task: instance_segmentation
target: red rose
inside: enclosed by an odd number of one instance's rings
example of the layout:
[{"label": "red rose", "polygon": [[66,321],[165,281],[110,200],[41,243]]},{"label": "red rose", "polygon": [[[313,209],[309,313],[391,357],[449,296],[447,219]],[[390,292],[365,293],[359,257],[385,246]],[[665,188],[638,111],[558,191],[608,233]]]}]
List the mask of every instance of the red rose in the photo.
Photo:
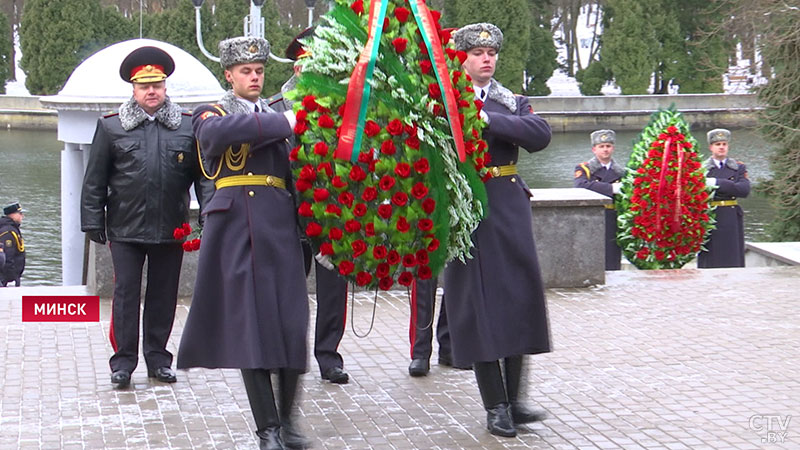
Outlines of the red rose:
[{"label": "red rose", "polygon": [[373,255],[376,259],[380,260],[386,258],[387,254],[388,256],[388,251],[386,247],[382,245],[378,245],[373,248]]},{"label": "red rose", "polygon": [[357,203],[353,209],[353,214],[357,217],[361,217],[365,215],[367,211],[367,206],[363,203]]},{"label": "red rose", "polygon": [[428,86],[428,92],[431,98],[438,99],[441,97],[441,91],[438,84],[436,83],[430,83]]},{"label": "red rose", "polygon": [[343,205],[345,205],[349,207],[351,207],[354,200],[354,197],[352,193],[348,192],[343,192],[339,194],[338,198],[338,202]]},{"label": "red rose", "polygon": [[363,151],[365,152],[360,152],[358,158],[358,162],[362,163],[367,164],[371,162],[373,158],[373,152],[371,151]]},{"label": "red rose", "polygon": [[296,114],[296,121],[304,121],[308,118],[307,117],[308,112],[304,109],[300,109]]},{"label": "red rose", "polygon": [[667,128],[667,132],[671,134],[674,134],[678,132],[678,129],[674,126],[670,126]]},{"label": "red rose", "polygon": [[399,22],[404,23],[406,22],[410,13],[411,12],[407,9],[403,7],[397,7],[394,12],[395,17],[396,17]]},{"label": "red rose", "polygon": [[440,28],[439,21],[441,16],[441,12],[436,10],[430,10],[431,15],[434,21],[437,28]]},{"label": "red rose", "polygon": [[343,189],[341,188],[347,187],[348,184],[338,175],[333,177],[331,182],[334,187],[338,189]]},{"label": "red rose", "polygon": [[453,71],[452,79],[453,85],[459,84],[457,83],[462,75],[462,72],[455,70],[457,71]]},{"label": "red rose", "polygon": [[460,64],[463,65],[467,58],[467,55],[465,51],[457,51],[456,53],[456,57],[459,61]]},{"label": "red rose", "polygon": [[350,8],[358,15],[362,15],[364,13],[364,9],[362,0],[356,0],[351,4]]},{"label": "red rose", "polygon": [[436,116],[444,115],[443,114],[444,110],[440,104],[436,103],[434,105],[433,103],[432,113]]},{"label": "red rose", "polygon": [[373,200],[377,197],[377,189],[374,187],[369,187],[365,188],[362,194],[362,199],[367,202],[369,202]]},{"label": "red rose", "polygon": [[327,189],[323,188],[316,188],[313,193],[313,197],[316,202],[322,202],[328,199],[329,197],[329,192]]},{"label": "red rose", "polygon": [[411,135],[405,140],[405,144],[409,147],[416,150],[419,150],[420,146],[420,142],[417,136],[415,135]]},{"label": "red rose", "polygon": [[401,177],[402,178],[407,178],[410,174],[411,170],[411,166],[405,162],[401,162],[396,165],[394,170],[395,174]]},{"label": "red rose", "polygon": [[382,218],[387,220],[391,217],[392,213],[392,206],[388,204],[381,204],[378,208],[378,215]]},{"label": "red rose", "polygon": [[451,61],[455,59],[456,54],[456,50],[452,48],[447,48],[446,47],[445,52]]},{"label": "red rose", "polygon": [[423,249],[422,249],[418,251],[417,251],[415,255],[418,265],[427,265],[429,261],[429,256],[427,251]]},{"label": "red rose", "polygon": [[408,42],[408,40],[404,38],[400,37],[398,37],[391,41],[391,43],[393,46],[396,53],[403,53],[406,49]]},{"label": "red rose", "polygon": [[[381,278],[388,277],[389,274],[391,270],[390,265],[387,263],[379,263],[376,269],[376,277]],[[391,281],[391,277],[387,278]]]},{"label": "red rose", "polygon": [[177,240],[183,239],[185,236],[185,235],[182,228],[180,227],[176,228],[175,228],[173,232],[173,238]]},{"label": "red rose", "polygon": [[401,259],[398,252],[394,250],[391,250],[387,255],[387,262],[391,265],[395,265],[399,263]]},{"label": "red rose", "polygon": [[327,144],[324,142],[319,142],[315,144],[314,149],[314,153],[317,155],[322,156],[326,156],[328,152],[329,148]]},{"label": "red rose", "polygon": [[440,243],[438,239],[434,238],[433,237],[427,248],[428,252],[435,252],[439,247]]},{"label": "red rose", "polygon": [[[479,115],[483,107],[483,103],[480,99],[476,99],[475,98],[474,103],[477,109],[476,113],[476,117]],[[473,130],[474,134],[477,139],[477,130]]]},{"label": "red rose", "polygon": [[289,160],[293,162],[298,160],[298,158],[300,146],[297,146],[291,150],[289,156]]},{"label": "red rose", "polygon": [[440,39],[443,44],[446,44],[450,41],[451,37],[451,31],[449,30],[442,30],[440,33]]},{"label": "red rose", "polygon": [[330,179],[333,175],[333,171],[330,161],[320,163],[317,167],[317,171],[318,173],[322,172],[323,173]]},{"label": "red rose", "polygon": [[467,140],[469,141],[465,141],[465,153],[468,155],[472,155],[476,150],[475,145],[473,140]]},{"label": "red rose", "polygon": [[297,191],[301,192],[305,192],[306,191],[312,187],[312,184],[310,183],[306,180],[302,179],[298,179],[295,184]]},{"label": "red rose", "polygon": [[334,121],[329,115],[325,114],[318,119],[318,125],[323,128],[332,128],[336,125]]},{"label": "red rose", "polygon": [[421,60],[419,64],[421,70],[423,74],[429,74],[432,69],[432,63],[428,60]]},{"label": "red rose", "polygon": [[408,268],[412,267],[416,265],[416,258],[414,254],[405,254],[407,255],[403,256],[402,261],[403,266]]},{"label": "red rose", "polygon": [[414,278],[412,274],[410,272],[404,271],[398,278],[398,283],[404,286],[408,286],[412,283]]},{"label": "red rose", "polygon": [[387,140],[382,142],[381,147],[381,153],[388,155],[394,155],[396,152],[396,147],[393,141],[391,140]]},{"label": "red rose", "polygon": [[369,120],[365,122],[364,132],[367,136],[372,137],[376,136],[381,130],[381,126],[375,122],[371,120]]},{"label": "red rose", "polygon": [[409,231],[411,227],[409,223],[406,218],[401,216],[398,220],[396,227],[398,231],[402,232],[400,233],[405,233]]},{"label": "red rose", "polygon": [[428,173],[430,168],[429,161],[425,158],[423,157],[416,161],[413,166],[415,171],[420,174],[424,174]]},{"label": "red rose", "polygon": [[658,250],[654,252],[654,253],[656,260],[661,261],[665,258],[666,255],[665,252],[661,251],[662,250]]},{"label": "red rose", "polygon": [[389,29],[390,23],[389,19],[388,17],[384,17],[384,19],[382,25],[383,30],[386,31]]},{"label": "red rose", "polygon": [[358,273],[356,277],[356,281],[357,285],[362,286],[369,284],[372,279],[372,275],[364,271],[362,271]]},{"label": "red rose", "polygon": [[306,234],[310,237],[315,237],[320,235],[322,231],[322,226],[319,224],[314,222],[310,222],[307,226],[305,232],[306,230]]},{"label": "red rose", "polygon": [[338,267],[339,269],[339,273],[343,276],[345,276],[349,274],[353,271],[355,267],[353,263],[350,261],[345,260],[345,261],[340,262]]},{"label": "red rose", "polygon": [[359,221],[355,220],[348,220],[345,224],[345,230],[349,233],[354,233],[358,232],[361,228],[361,224]]},{"label": "red rose", "polygon": [[394,186],[396,181],[395,178],[389,175],[385,175],[380,179],[379,183],[379,187],[383,190],[386,191],[391,189]]},{"label": "red rose", "polygon": [[390,290],[394,282],[392,278],[390,277],[384,277],[380,279],[379,284],[379,288],[382,290]]},{"label": "red rose", "polygon": [[192,245],[191,241],[187,241],[182,243],[182,247],[185,252],[191,252],[192,250]]},{"label": "red rose", "polygon": [[365,225],[365,234],[367,237],[371,237],[375,235],[374,222],[370,222]]},{"label": "red rose", "polygon": [[397,206],[402,207],[406,205],[408,201],[408,195],[402,192],[396,192],[392,197],[392,203],[393,203]]},{"label": "red rose", "polygon": [[429,190],[425,185],[423,182],[417,182],[412,188],[411,194],[417,199],[421,199],[423,198],[428,194]]},{"label": "red rose", "polygon": [[192,251],[196,251],[200,249],[201,243],[201,239],[197,238],[194,239],[190,241],[192,249]]},{"label": "red rose", "polygon": [[339,216],[341,215],[341,208],[336,205],[332,204],[330,204],[326,206],[326,208],[325,212],[329,214],[332,214],[338,217]]},{"label": "red rose", "polygon": [[402,122],[398,119],[393,119],[388,123],[386,128],[390,135],[397,136],[401,135],[404,130],[404,126]]},{"label": "red rose", "polygon": [[305,180],[311,182],[316,179],[317,175],[315,170],[311,164],[306,164],[301,170],[298,176],[299,179]]},{"label": "red rose", "polygon": [[424,218],[419,220],[417,225],[420,230],[426,232],[431,231],[433,227],[433,223],[432,219]]},{"label": "red rose", "polygon": [[308,130],[308,127],[307,122],[303,121],[301,122],[297,122],[294,128],[294,133],[298,135],[302,135],[304,133]]},{"label": "red rose", "polygon": [[302,103],[303,106],[306,110],[311,111],[316,111],[319,106],[316,101],[315,96],[311,95],[308,95],[303,98]]},{"label": "red rose", "polygon": [[426,213],[430,215],[435,210],[436,202],[435,200],[431,198],[426,198],[422,203],[422,208]]},{"label": "red rose", "polygon": [[329,239],[337,241],[341,239],[343,235],[343,233],[341,229],[337,227],[334,227],[330,229],[329,234]]},{"label": "red rose", "polygon": [[362,240],[356,240],[358,241],[354,241],[351,245],[353,252],[354,259],[360,256],[366,252],[367,248],[366,243]]},{"label": "red rose", "polygon": [[332,244],[328,242],[325,242],[320,245],[320,252],[323,256],[327,255],[331,255],[335,253],[334,252]]},{"label": "red rose", "polygon": [[431,278],[432,276],[432,272],[429,266],[425,265],[421,265],[417,270],[417,275],[420,280],[426,280]]},{"label": "red rose", "polygon": [[362,181],[367,178],[366,177],[367,175],[365,171],[359,166],[353,166],[350,171],[349,176],[349,178],[353,181],[358,182]]}]

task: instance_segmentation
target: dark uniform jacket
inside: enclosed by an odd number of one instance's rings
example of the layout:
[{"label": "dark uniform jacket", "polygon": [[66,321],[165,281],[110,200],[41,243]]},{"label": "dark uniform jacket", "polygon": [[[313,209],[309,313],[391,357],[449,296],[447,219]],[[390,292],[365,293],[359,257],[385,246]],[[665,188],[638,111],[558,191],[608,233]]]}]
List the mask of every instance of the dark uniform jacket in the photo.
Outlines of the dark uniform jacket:
[{"label": "dark uniform jacket", "polygon": [[[305,371],[307,367],[307,350],[306,343],[309,314],[302,253],[293,197],[288,189],[265,185],[239,185],[219,188],[202,212],[206,216],[194,294],[179,348],[177,367],[293,369]],[[193,126],[211,176],[221,166],[217,180],[236,175],[280,177],[289,187],[291,182],[287,140],[293,133],[284,116],[271,110],[263,100],[258,103],[263,112],[252,113],[229,92],[220,102],[219,109],[213,105],[202,106],[194,111]]]},{"label": "dark uniform jacket", "polygon": [[704,166],[708,171],[706,176],[716,178],[718,188],[714,190],[711,206],[716,206],[716,229],[712,230],[709,241],[704,245],[707,250],[699,253],[697,263],[699,268],[744,267],[744,255],[745,251],[744,238],[743,210],[739,205],[719,204],[718,202],[731,202],[739,198],[748,197],[750,190],[750,182],[747,176],[747,170],[744,164],[728,157],[723,168],[719,168],[712,157],[705,161]]},{"label": "dark uniform jacket", "polygon": [[120,112],[99,119],[92,145],[83,185],[81,201],[81,230],[85,232],[107,230],[109,241],[153,244],[176,243],[172,232],[189,218],[189,187],[195,182],[195,191],[201,207],[213,193],[213,184],[202,176],[191,126],[191,116],[181,112],[180,108],[168,100],[156,114],[156,120],[149,120],[142,109],[132,99],[120,107]]},{"label": "dark uniform jacket", "polygon": [[[588,189],[608,197],[613,197],[612,183],[619,181],[626,170],[612,159],[610,169],[606,168],[594,157],[587,162],[581,163],[575,167],[574,180],[574,187]],[[617,214],[614,208],[605,208],[605,270],[619,270],[621,266],[621,250],[616,242],[617,226]]]},{"label": "dark uniform jacket", "polygon": [[[486,182],[488,197],[488,213],[472,236],[475,247],[471,250],[472,258],[463,263],[457,260],[450,263],[445,270],[446,312],[450,329],[454,366],[468,366],[475,361],[493,361],[508,356],[546,352],[550,351],[550,339],[543,285],[533,237],[529,193],[517,175],[492,178]],[[518,161],[519,145],[529,152],[543,150],[550,142],[551,130],[546,121],[531,112],[527,98],[516,96],[493,80],[483,108],[491,122],[482,135],[487,142],[492,164],[498,166],[514,164]]]},{"label": "dark uniform jacket", "polygon": [[9,217],[4,216],[0,218],[0,242],[5,258],[5,263],[0,266],[0,281],[7,282],[16,281],[20,279],[25,267],[25,252],[24,241],[21,234],[19,224]]}]

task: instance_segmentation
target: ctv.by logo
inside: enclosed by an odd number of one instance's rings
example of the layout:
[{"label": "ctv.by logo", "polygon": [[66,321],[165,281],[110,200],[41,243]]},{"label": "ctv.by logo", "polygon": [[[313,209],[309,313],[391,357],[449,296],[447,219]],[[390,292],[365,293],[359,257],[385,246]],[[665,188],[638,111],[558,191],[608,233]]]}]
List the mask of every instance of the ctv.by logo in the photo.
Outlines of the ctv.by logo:
[{"label": "ctv.by logo", "polygon": [[762,436],[761,443],[785,443],[788,433],[788,429],[792,416],[788,415],[784,416],[780,415],[754,415],[749,418],[749,428]]}]

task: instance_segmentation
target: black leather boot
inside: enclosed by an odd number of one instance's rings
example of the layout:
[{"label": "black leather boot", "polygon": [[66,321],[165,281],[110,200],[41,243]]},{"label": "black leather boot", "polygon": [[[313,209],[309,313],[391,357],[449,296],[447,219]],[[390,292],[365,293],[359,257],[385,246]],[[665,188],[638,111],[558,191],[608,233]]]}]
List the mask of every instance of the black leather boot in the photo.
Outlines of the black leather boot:
[{"label": "black leather boot", "polygon": [[506,437],[512,437],[516,436],[516,432],[509,405],[500,368],[499,361],[491,362],[476,362],[473,366],[478,386],[484,406],[487,411],[487,428],[491,434]]},{"label": "black leather boot", "polygon": [[505,358],[505,373],[507,394],[510,406],[513,421],[517,424],[524,424],[544,420],[547,416],[546,411],[530,409],[518,401],[522,374],[522,365],[523,359],[522,355],[518,355],[511,357]]},{"label": "black leather boot", "polygon": [[246,391],[256,425],[260,450],[286,450],[281,435],[281,424],[270,379],[270,371],[263,369],[242,369],[241,371]]},{"label": "black leather boot", "polygon": [[306,449],[311,447],[311,441],[303,436],[294,419],[295,415],[295,403],[299,382],[299,372],[289,369],[280,369],[279,374],[279,413],[281,424],[281,435],[285,446],[290,449]]}]

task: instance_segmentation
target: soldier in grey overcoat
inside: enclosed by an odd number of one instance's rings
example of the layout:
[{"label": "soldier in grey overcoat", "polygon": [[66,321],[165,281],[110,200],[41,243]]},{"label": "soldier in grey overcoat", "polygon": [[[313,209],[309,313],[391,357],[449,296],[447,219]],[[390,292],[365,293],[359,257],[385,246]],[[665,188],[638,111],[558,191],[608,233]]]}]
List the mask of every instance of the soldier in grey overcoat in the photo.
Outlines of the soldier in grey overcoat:
[{"label": "soldier in grey overcoat", "polygon": [[745,164],[728,156],[729,144],[731,133],[725,129],[715,129],[708,132],[707,137],[711,155],[704,163],[706,171],[706,182],[708,186],[716,186],[710,206],[715,207],[716,221],[716,228],[711,232],[709,241],[704,245],[707,250],[700,252],[697,259],[697,268],[745,267],[745,256],[743,211],[737,199],[748,197],[750,190],[750,183]]},{"label": "soldier in grey overcoat", "polygon": [[[307,370],[307,332],[309,316],[303,257],[292,190],[287,138],[292,136],[295,119],[291,112],[277,113],[260,96],[264,80],[264,68],[269,52],[269,44],[264,38],[238,37],[219,42],[220,60],[231,88],[216,105],[201,106],[194,111],[193,128],[206,164],[207,175],[215,180],[216,192],[203,212],[206,218],[199,258],[196,286],[178,353],[178,367],[237,368],[241,370],[262,450],[303,447],[308,443],[298,432],[292,415],[300,374]],[[278,375],[279,411],[271,381],[271,372]]]},{"label": "soldier in grey overcoat", "polygon": [[[543,149],[550,143],[551,129],[547,122],[533,113],[526,97],[517,96],[493,79],[495,65],[502,41],[502,32],[495,26],[486,22],[464,26],[454,34],[456,49],[468,52],[463,67],[472,79],[476,97],[483,101],[482,118],[488,123],[483,132],[491,158],[493,177],[485,183],[488,196],[488,212],[473,235],[472,260],[450,262],[445,271],[446,307],[452,342],[453,364],[460,366],[473,365],[484,406],[487,411],[487,427],[492,434],[511,437],[516,435],[515,425],[543,419],[543,413],[525,408],[519,400],[523,355],[543,353],[551,350],[549,327],[541,273],[532,232],[530,192],[517,173],[518,145],[532,153]],[[501,360],[506,368],[501,372]]]}]

